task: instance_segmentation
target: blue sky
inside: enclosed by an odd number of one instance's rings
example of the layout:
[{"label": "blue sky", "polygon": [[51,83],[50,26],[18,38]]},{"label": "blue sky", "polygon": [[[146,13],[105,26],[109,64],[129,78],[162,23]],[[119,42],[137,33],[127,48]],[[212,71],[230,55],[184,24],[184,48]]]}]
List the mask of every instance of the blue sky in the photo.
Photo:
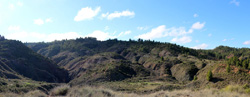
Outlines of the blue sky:
[{"label": "blue sky", "polygon": [[99,40],[105,40],[111,38],[117,38],[121,40],[125,40],[132,39],[136,40],[139,38],[174,43],[188,47],[199,49],[212,49],[220,45],[224,45],[234,47],[250,47],[250,39],[248,35],[250,34],[250,9],[250,0],[0,0],[0,34],[9,39],[16,39],[25,42],[38,42],[42,41],[49,42],[54,40],[69,39],[73,39],[79,37],[86,37],[88,36],[95,37]]}]

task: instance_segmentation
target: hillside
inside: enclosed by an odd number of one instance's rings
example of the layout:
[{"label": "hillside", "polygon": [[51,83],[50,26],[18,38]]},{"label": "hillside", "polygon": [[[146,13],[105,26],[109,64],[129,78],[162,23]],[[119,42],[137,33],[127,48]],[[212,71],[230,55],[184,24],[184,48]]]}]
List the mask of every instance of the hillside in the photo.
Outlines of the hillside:
[{"label": "hillside", "polygon": [[[41,90],[47,95],[55,90],[50,90],[63,82],[68,84],[67,88],[72,92],[71,90],[81,88],[82,85],[99,86],[114,90],[140,94],[149,93],[153,93],[161,90],[168,91],[188,89],[189,90],[200,90],[210,88],[225,90],[233,89],[229,91],[235,91],[231,85],[236,85],[240,92],[245,93],[249,93],[250,87],[250,62],[249,58],[250,53],[250,49],[246,48],[233,48],[225,46],[220,46],[212,50],[197,50],[169,43],[163,43],[147,40],[136,40],[122,41],[115,39],[104,41],[99,41],[94,38],[89,37],[87,38],[80,38],[73,40],[65,40],[46,43],[25,43],[25,45],[19,41],[2,39],[0,41],[0,68],[2,81],[0,81],[0,91],[5,92],[9,91],[17,93],[28,92],[32,90]],[[212,70],[213,77],[208,81],[206,77],[208,71]],[[55,84],[46,83],[47,82],[52,82]],[[45,83],[41,81],[46,81]]]},{"label": "hillside", "polygon": [[36,53],[19,41],[11,40],[7,40],[3,38],[3,39],[0,40],[0,77],[6,79],[21,79],[19,80],[26,79],[31,79],[36,81],[55,82],[53,83],[67,82],[68,80],[68,74],[66,70],[62,69],[61,70],[58,66],[48,59]]},{"label": "hillside", "polygon": [[196,50],[169,43],[163,43],[151,41],[145,41],[140,39],[137,41],[132,40],[128,41],[121,41],[116,39],[104,41],[98,41],[94,38],[88,37],[90,38],[81,38],[74,40],[70,40],[56,41],[49,43],[27,43],[25,44],[36,52],[52,60],[60,66],[64,68],[69,71],[69,75],[72,80],[71,83],[74,84],[102,81],[116,81],[123,80],[129,78],[140,77],[144,77],[149,79],[168,80],[176,80],[181,82],[185,82],[192,81],[194,76],[200,70],[209,64],[210,60],[214,61],[222,59],[222,57],[218,57],[214,51],[210,50]]}]

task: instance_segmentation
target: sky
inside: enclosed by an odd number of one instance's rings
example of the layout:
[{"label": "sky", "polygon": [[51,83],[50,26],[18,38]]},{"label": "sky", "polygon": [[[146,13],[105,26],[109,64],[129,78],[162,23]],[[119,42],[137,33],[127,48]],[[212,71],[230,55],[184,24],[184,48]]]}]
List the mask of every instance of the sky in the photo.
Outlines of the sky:
[{"label": "sky", "polygon": [[146,40],[153,40],[163,42],[168,42],[196,49],[212,49],[218,46],[222,45],[239,48],[244,47],[250,47],[250,36],[249,38],[250,30],[250,0],[0,0],[0,34],[6,37],[4,38],[19,40],[23,42],[50,42],[56,40],[69,39],[73,39],[81,37],[95,37],[99,40],[104,41],[104,40],[116,38],[120,40],[127,40],[131,39],[136,40],[139,38]]}]

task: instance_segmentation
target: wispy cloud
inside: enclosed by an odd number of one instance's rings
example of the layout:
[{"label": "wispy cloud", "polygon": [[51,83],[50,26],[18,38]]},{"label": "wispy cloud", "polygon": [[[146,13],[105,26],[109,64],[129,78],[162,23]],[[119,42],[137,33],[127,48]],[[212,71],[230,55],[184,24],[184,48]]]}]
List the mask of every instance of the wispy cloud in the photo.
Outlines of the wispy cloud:
[{"label": "wispy cloud", "polygon": [[192,41],[192,38],[189,36],[184,36],[180,38],[176,38],[178,37],[172,39],[171,41],[176,43],[180,43],[183,44],[188,43]]},{"label": "wispy cloud", "polygon": [[47,22],[53,22],[52,19],[53,18],[48,18],[44,21]]},{"label": "wispy cloud", "polygon": [[249,45],[250,43],[250,39],[249,41],[246,41],[242,44]]},{"label": "wispy cloud", "polygon": [[8,29],[10,31],[19,31],[20,30],[20,26],[9,26]]},{"label": "wispy cloud", "polygon": [[232,38],[230,39],[223,39],[222,41],[226,42],[224,41],[230,41],[235,39],[236,38]]},{"label": "wispy cloud", "polygon": [[241,5],[240,4],[240,2],[236,0],[232,0],[231,2],[230,0],[230,4],[235,4],[237,6]]},{"label": "wispy cloud", "polygon": [[13,10],[15,7],[15,5],[13,4],[9,4],[9,8]]},{"label": "wispy cloud", "polygon": [[124,36],[122,35],[127,35],[131,33],[130,29],[129,31],[122,32],[116,37]]},{"label": "wispy cloud", "polygon": [[19,6],[23,6],[23,2],[18,1],[17,4]]},{"label": "wispy cloud", "polygon": [[97,7],[96,9],[92,9],[91,7],[86,7],[84,8],[83,8],[79,11],[78,12],[74,19],[74,21],[80,21],[93,19],[93,17],[97,16],[100,11],[101,11],[101,7]]},{"label": "wispy cloud", "polygon": [[125,11],[120,12],[116,11],[113,13],[106,12],[108,13],[100,15],[103,17],[101,18],[108,18],[106,19],[111,20],[115,18],[126,17],[134,17],[135,15],[136,14],[132,11],[127,10]]},{"label": "wispy cloud", "polygon": [[104,31],[106,31],[110,29],[109,26],[105,26]]},{"label": "wispy cloud", "polygon": [[193,17],[195,18],[200,16],[198,14],[194,14]]},{"label": "wispy cloud", "polygon": [[204,43],[193,47],[191,48],[195,49],[205,49],[209,46],[208,45]]},{"label": "wispy cloud", "polygon": [[45,22],[41,19],[35,19],[34,22],[34,24],[39,25],[43,25],[44,23]]},{"label": "wispy cloud", "polygon": [[16,3],[10,3],[9,5],[9,9],[13,10],[17,7],[22,7],[23,6],[23,2],[19,1]]},{"label": "wispy cloud", "polygon": [[180,27],[178,28],[174,27],[170,28],[166,28],[166,27],[165,25],[161,25],[161,26],[156,27],[158,28],[153,28],[150,32],[143,34],[142,34],[136,37],[139,37],[137,38],[148,39],[153,39],[165,37],[170,36],[176,37],[185,35],[189,34],[193,32],[193,30],[186,31],[185,28],[186,27]]},{"label": "wispy cloud", "polygon": [[210,37],[213,35],[211,33],[207,35]]},{"label": "wispy cloud", "polygon": [[193,24],[191,29],[198,29],[198,30],[203,28],[205,26],[205,22],[201,23],[199,22],[197,22]]},{"label": "wispy cloud", "polygon": [[58,33],[52,33],[48,34],[36,32],[18,31],[20,32],[16,32],[5,34],[4,36],[8,39],[14,39],[19,40],[23,42],[43,42],[41,41],[50,42],[56,40],[70,39],[74,39],[79,37],[83,37],[79,34],[81,33],[74,32]]},{"label": "wispy cloud", "polygon": [[143,27],[137,27],[138,30],[146,30],[150,28],[147,26]]},{"label": "wispy cloud", "polygon": [[43,25],[44,23],[53,22],[52,19],[53,18],[48,18],[44,20],[40,18],[38,19],[36,19],[34,20],[34,24],[39,25]]},{"label": "wispy cloud", "polygon": [[110,38],[114,38],[117,36],[114,36],[111,34],[107,32],[99,31],[101,30],[97,30],[95,31],[94,31],[86,36],[87,37],[94,37],[98,39],[96,40],[100,40],[103,41]]},{"label": "wispy cloud", "polygon": [[[195,22],[189,30],[186,30],[185,27],[180,27],[178,28],[174,27],[170,28],[166,28],[166,26],[164,25],[159,26],[156,28],[154,28],[149,32],[136,36],[135,38],[148,39],[154,39],[166,37],[175,37],[172,40],[172,42],[185,43],[191,42],[192,40],[193,39],[189,36],[186,35],[193,33],[194,30],[198,30],[202,29],[205,25],[205,23]],[[186,42],[183,41],[186,40]],[[182,38],[179,38],[180,37]]]}]

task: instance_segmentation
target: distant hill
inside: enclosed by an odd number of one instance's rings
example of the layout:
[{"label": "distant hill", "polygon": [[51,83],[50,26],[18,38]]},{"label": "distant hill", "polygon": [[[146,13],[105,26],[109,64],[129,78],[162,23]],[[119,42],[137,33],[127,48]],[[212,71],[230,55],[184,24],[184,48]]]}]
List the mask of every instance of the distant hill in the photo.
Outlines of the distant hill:
[{"label": "distant hill", "polygon": [[1,78],[14,79],[18,79],[29,78],[33,80],[39,81],[54,82],[67,82],[69,81],[68,76],[68,72],[65,70],[61,68],[54,63],[48,59],[36,53],[19,41],[11,40],[7,40],[2,37],[1,39],[0,37],[0,76]]},{"label": "distant hill", "polygon": [[[193,76],[209,62],[204,60],[219,60],[223,58],[217,58],[215,51],[209,50],[198,50],[192,49],[174,44],[168,43],[163,43],[147,40],[143,40],[139,39],[138,41],[131,40],[127,41],[122,41],[115,39],[104,41],[99,41],[94,38],[89,37],[87,38],[79,38],[75,40],[67,40],[57,41],[46,43],[27,43],[25,44],[36,52],[52,60],[60,66],[64,68],[69,71],[69,75],[72,80],[71,82],[75,84],[79,83],[83,83],[97,81],[112,81],[123,80],[128,78],[137,77],[148,77],[154,79],[164,79],[168,78],[181,81],[189,81],[193,80]],[[184,67],[184,69],[178,69]]]}]

